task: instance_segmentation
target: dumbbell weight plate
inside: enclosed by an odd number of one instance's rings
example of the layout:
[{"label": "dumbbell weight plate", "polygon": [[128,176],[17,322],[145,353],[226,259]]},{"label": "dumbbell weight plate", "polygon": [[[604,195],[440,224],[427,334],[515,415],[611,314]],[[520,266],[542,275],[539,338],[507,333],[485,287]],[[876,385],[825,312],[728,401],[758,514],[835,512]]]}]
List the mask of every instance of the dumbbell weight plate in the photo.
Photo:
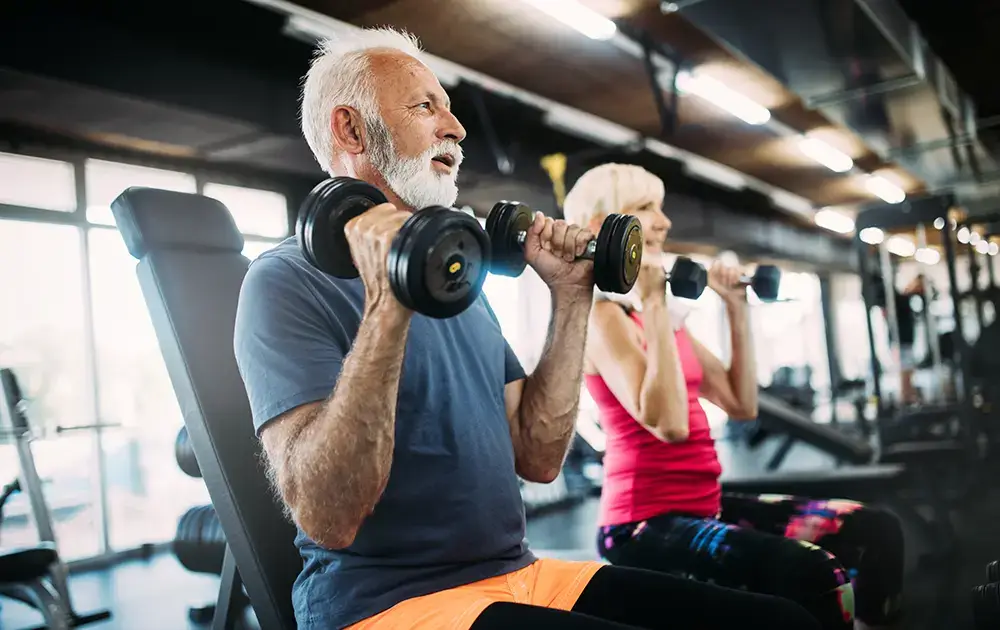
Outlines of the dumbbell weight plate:
[{"label": "dumbbell weight plate", "polygon": [[773,301],[777,299],[780,284],[781,272],[779,268],[773,265],[759,265],[752,279],[751,286],[758,297],[763,301]]},{"label": "dumbbell weight plate", "polygon": [[518,242],[517,235],[519,231],[527,231],[532,224],[533,214],[527,206],[516,202],[501,201],[494,205],[488,216],[485,229],[491,243],[491,252],[489,260],[489,271],[495,274],[512,277],[518,277],[526,267],[523,245]]},{"label": "dumbbell weight plate", "polygon": [[363,181],[345,177],[334,177],[318,184],[310,193],[300,210],[296,224],[296,237],[300,248],[308,262],[329,275],[346,279],[357,278],[359,274],[354,264],[344,231],[347,222],[374,206],[387,202],[386,197],[375,187]]},{"label": "dumbbell weight plate", "polygon": [[641,264],[643,244],[641,224],[634,216],[629,215],[611,214],[606,218],[598,235],[594,258],[595,283],[600,290],[607,293],[625,294],[631,290],[637,278]]},{"label": "dumbbell weight plate", "polygon": [[391,246],[388,263],[389,280],[396,297],[405,307],[433,318],[448,318],[463,312],[478,298],[487,274],[486,262],[490,256],[490,243],[477,220],[463,213],[442,207],[430,207],[415,213],[401,227]]}]

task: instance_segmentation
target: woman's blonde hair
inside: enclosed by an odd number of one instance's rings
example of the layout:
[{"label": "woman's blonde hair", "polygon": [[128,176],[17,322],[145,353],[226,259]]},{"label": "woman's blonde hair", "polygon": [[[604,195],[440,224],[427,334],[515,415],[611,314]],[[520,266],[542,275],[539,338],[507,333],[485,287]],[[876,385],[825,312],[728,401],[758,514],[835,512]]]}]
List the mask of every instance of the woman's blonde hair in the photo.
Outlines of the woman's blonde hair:
[{"label": "woman's blonde hair", "polygon": [[590,169],[579,178],[567,195],[563,207],[565,221],[584,227],[595,217],[603,217],[608,214],[621,212],[625,208],[651,198],[662,200],[666,190],[661,179],[640,166],[626,164],[608,163]]}]

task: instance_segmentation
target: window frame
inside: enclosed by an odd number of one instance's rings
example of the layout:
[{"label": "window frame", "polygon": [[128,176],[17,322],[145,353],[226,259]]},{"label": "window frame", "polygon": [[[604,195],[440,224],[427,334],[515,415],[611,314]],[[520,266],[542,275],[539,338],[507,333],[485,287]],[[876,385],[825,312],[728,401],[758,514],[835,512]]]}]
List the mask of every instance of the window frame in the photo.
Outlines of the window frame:
[{"label": "window frame", "polygon": [[101,566],[120,558],[142,553],[143,546],[132,549],[112,549],[109,537],[108,475],[105,469],[103,432],[114,429],[115,425],[101,417],[100,387],[92,285],[91,255],[88,235],[91,230],[118,230],[116,226],[89,222],[87,218],[86,161],[95,160],[176,172],[194,177],[196,194],[203,194],[207,182],[277,193],[284,196],[287,205],[287,235],[280,238],[270,238],[253,235],[243,235],[247,243],[276,245],[294,234],[294,211],[291,204],[294,194],[292,190],[273,181],[260,181],[199,165],[186,166],[170,161],[124,155],[111,151],[87,151],[41,147],[13,147],[8,144],[0,144],[0,151],[12,155],[61,161],[73,166],[76,207],[71,211],[60,211],[0,203],[0,219],[33,223],[68,225],[74,226],[81,245],[80,249],[84,319],[82,323],[87,371],[84,387],[90,403],[77,420],[85,427],[78,431],[93,433],[94,457],[93,464],[97,482],[97,495],[94,499],[97,506],[98,554],[69,562],[71,567],[86,567]]}]

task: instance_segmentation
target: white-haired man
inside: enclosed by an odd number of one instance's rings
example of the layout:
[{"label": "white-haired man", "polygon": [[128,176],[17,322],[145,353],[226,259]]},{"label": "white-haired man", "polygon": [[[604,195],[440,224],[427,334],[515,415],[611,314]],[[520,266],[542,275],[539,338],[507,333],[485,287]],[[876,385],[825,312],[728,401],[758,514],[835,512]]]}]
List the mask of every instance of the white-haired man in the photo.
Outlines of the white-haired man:
[{"label": "white-haired man", "polygon": [[545,351],[534,373],[526,376],[484,298],[457,317],[439,321],[406,311],[392,296],[386,277],[386,251],[393,236],[410,212],[430,204],[453,205],[465,129],[451,112],[449,100],[412,37],[383,28],[325,44],[304,81],[302,130],[319,163],[330,174],[360,178],[380,188],[391,202],[373,208],[351,222],[346,231],[360,279],[332,279],[307,264],[291,239],[255,260],[245,279],[238,309],[235,351],[275,483],[300,532],[296,540],[305,564],[292,595],[300,629],[351,628],[485,629],[514,627],[579,628],[721,628],[756,620],[770,627],[813,628],[807,613],[785,601],[597,563],[538,560],[527,548],[518,478],[550,483],[559,473],[573,430],[580,391],[584,344],[593,291],[592,263],[573,260],[593,235],[575,226],[537,216],[524,247],[527,262],[550,287],[553,310]]}]

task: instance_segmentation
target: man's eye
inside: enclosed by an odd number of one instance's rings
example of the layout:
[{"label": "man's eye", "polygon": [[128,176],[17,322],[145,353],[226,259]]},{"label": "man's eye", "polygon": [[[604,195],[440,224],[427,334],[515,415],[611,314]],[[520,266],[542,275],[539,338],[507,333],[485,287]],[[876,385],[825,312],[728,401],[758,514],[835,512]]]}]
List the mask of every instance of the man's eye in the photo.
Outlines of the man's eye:
[{"label": "man's eye", "polygon": [[431,103],[429,102],[424,102],[419,105],[419,107],[427,109],[430,109],[431,107]]}]

